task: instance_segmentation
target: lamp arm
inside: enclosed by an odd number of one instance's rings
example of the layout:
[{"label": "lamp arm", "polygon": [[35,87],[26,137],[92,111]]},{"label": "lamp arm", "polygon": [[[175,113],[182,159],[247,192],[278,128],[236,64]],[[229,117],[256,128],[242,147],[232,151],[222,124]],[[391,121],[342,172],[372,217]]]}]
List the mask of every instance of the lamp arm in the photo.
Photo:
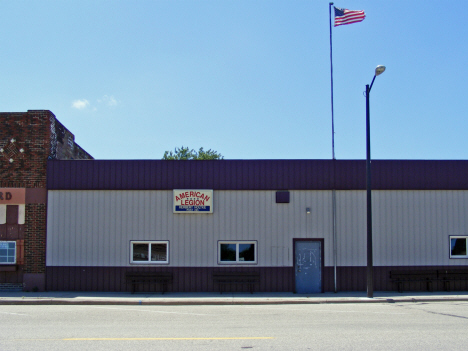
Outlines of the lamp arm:
[{"label": "lamp arm", "polygon": [[370,90],[371,90],[375,80],[376,76],[375,74],[369,88],[369,92],[370,94]]}]

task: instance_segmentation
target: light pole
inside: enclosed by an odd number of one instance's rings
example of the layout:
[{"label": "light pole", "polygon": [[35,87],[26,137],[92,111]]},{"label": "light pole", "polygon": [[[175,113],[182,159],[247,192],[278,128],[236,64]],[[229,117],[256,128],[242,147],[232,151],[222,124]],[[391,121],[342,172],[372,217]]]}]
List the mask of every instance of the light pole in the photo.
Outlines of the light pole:
[{"label": "light pole", "polygon": [[376,77],[384,72],[387,67],[380,65],[375,68],[375,74],[370,85],[366,85],[366,178],[367,200],[367,298],[373,298],[373,258],[372,235],[372,218],[371,195],[371,165],[370,142],[370,124],[369,101],[370,92],[373,84]]}]

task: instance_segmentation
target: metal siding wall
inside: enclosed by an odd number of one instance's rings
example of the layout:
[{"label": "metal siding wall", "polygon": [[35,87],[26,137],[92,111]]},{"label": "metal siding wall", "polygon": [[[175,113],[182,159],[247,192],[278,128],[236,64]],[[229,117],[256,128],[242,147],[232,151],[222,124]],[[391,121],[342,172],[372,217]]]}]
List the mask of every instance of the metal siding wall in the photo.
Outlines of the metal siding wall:
[{"label": "metal siding wall", "polygon": [[[130,291],[130,286],[124,281],[125,273],[135,270],[131,267],[88,267],[72,266],[65,267],[46,267],[47,290],[52,291]],[[174,277],[173,282],[168,284],[168,292],[198,292],[219,291],[219,285],[212,281],[212,272],[221,270],[215,267],[147,267],[146,269],[138,268],[138,271],[157,271],[172,272]],[[294,269],[290,267],[258,267],[249,269],[260,273],[260,283],[255,285],[255,291],[266,291],[270,292],[281,291],[292,291],[294,287]],[[159,292],[161,288],[160,284],[145,283],[137,285],[137,291],[143,292]],[[230,291],[245,292],[247,286],[239,285],[230,285]],[[237,272],[245,269],[236,268]]]},{"label": "metal siding wall", "polygon": [[[172,191],[49,191],[47,266],[129,266],[129,240],[170,240],[170,266],[209,267],[217,267],[217,240],[258,240],[258,266],[292,266],[292,238],[325,238],[326,265],[332,265],[332,232],[331,191],[291,191],[291,204],[275,204],[275,191],[214,191],[214,213],[210,215],[184,214],[172,214]],[[312,208],[312,214],[306,214],[306,207]]]},{"label": "metal siding wall", "polygon": [[[291,204],[275,204],[275,191],[214,191],[214,214],[172,214],[172,191],[49,191],[47,266],[129,266],[129,240],[170,240],[170,266],[203,267],[217,267],[217,240],[258,240],[258,266],[270,267],[293,266],[292,238],[324,238],[325,266],[333,266],[332,211],[332,191],[291,191]],[[468,259],[449,259],[449,235],[468,235],[468,191],[373,191],[374,266],[390,266],[467,265]],[[366,266],[366,206],[365,191],[336,191],[337,207],[337,262],[339,267]],[[311,207],[311,213],[306,215],[306,207]]]},{"label": "metal siding wall", "polygon": [[468,259],[449,259],[449,235],[468,235],[468,191],[441,191],[432,190],[428,191],[373,191],[374,263],[378,266],[419,266],[442,265],[468,265]]},{"label": "metal siding wall", "polygon": [[[56,217],[57,209],[59,202],[55,199],[59,192],[48,192],[48,196],[47,227],[47,233],[57,233],[58,231],[56,223],[57,223]],[[53,240],[53,237],[49,237],[49,234],[47,234],[46,247],[46,264],[48,263],[52,264],[55,262],[54,255],[57,255],[58,251],[57,247],[58,243],[58,240]]]},{"label": "metal siding wall", "polygon": [[[373,239],[373,250],[374,266],[419,266],[442,265],[468,265],[468,260],[462,259],[449,259],[449,235],[468,235],[468,191],[460,190],[404,190],[373,190],[372,195]],[[366,266],[366,191],[337,191],[337,236],[338,266]]]},{"label": "metal siding wall", "polygon": [[[293,255],[292,238],[324,238],[324,250],[325,266],[333,266],[333,228],[332,205],[332,191],[294,191],[290,193],[293,200],[295,219],[292,215],[288,223],[293,232],[288,236],[292,239],[286,244],[289,249],[289,254],[292,260]],[[306,214],[306,208],[311,208],[311,214]]]},{"label": "metal siding wall", "polygon": [[[357,190],[355,191],[336,191],[336,205],[337,211],[336,216],[337,244],[337,266],[366,266],[366,235],[367,231],[366,220],[366,192]],[[373,207],[376,205],[373,202]]]},{"label": "metal siding wall", "polygon": [[[365,190],[365,160],[239,160],[191,161],[135,160],[48,160],[47,188],[53,190],[170,190],[174,188],[211,188],[217,190],[278,190],[282,189],[297,190]],[[373,188],[383,190],[401,190],[405,189],[430,190],[455,190],[468,189],[468,161],[388,160],[373,160]]]}]

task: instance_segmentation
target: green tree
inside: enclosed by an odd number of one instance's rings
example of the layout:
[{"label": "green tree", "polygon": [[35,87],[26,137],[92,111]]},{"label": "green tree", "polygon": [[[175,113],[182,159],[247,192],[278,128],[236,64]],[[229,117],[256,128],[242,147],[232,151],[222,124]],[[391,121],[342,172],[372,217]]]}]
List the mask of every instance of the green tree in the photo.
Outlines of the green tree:
[{"label": "green tree", "polygon": [[180,148],[175,147],[174,152],[170,151],[165,151],[162,159],[165,160],[221,160],[225,158],[219,153],[215,151],[210,149],[206,151],[202,147],[197,151],[183,146]]}]

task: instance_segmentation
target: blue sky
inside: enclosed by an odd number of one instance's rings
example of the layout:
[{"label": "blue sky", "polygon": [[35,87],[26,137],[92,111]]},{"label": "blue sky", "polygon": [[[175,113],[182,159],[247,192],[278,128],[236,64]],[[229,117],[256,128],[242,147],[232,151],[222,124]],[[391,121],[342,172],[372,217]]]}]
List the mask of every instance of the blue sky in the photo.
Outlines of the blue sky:
[{"label": "blue sky", "polygon": [[[50,109],[75,136],[77,142],[97,159],[160,159],[165,151],[184,146],[217,150],[228,159],[332,159],[331,136],[329,2],[308,0],[235,0],[105,1],[101,0],[59,1],[0,1],[1,57],[0,111],[18,112],[36,109]],[[376,65],[384,65],[388,68],[374,83],[370,98],[372,159],[468,159],[466,82],[468,77],[468,27],[462,9],[465,2],[427,1],[354,1],[335,2],[335,6],[366,11],[366,19],[360,23],[333,28],[333,48],[335,119],[335,153],[337,159],[365,159],[365,85],[371,83]]]}]

